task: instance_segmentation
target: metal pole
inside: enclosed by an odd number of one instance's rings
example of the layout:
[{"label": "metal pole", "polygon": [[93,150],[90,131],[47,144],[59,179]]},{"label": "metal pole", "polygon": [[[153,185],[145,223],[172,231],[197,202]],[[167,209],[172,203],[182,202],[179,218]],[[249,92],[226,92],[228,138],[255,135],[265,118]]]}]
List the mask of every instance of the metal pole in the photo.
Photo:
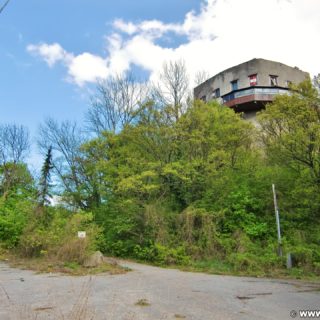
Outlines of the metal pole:
[{"label": "metal pole", "polygon": [[10,0],[7,0],[2,6],[0,9],[0,14],[8,4]]},{"label": "metal pole", "polygon": [[277,203],[277,199],[276,195],[275,186],[276,185],[272,184],[273,196],[274,201],[274,205],[276,220],[277,227],[278,241],[278,255],[281,256],[282,256],[282,249],[281,236],[280,225],[279,212]]}]

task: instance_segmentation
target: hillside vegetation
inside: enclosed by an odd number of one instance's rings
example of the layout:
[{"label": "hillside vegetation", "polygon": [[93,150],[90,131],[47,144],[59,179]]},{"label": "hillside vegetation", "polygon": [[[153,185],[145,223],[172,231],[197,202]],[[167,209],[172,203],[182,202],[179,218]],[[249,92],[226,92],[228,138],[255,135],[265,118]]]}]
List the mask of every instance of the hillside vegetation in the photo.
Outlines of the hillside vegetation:
[{"label": "hillside vegetation", "polygon": [[[108,255],[131,258],[161,265],[178,265],[215,272],[268,275],[288,273],[292,276],[320,275],[320,100],[317,92],[307,80],[298,86],[292,94],[279,96],[258,115],[256,128],[231,110],[215,102],[205,103],[201,101],[189,102],[183,110],[174,105],[160,104],[157,99],[144,101],[134,112],[133,118],[122,126],[113,126],[113,130],[100,130],[93,136],[83,138],[72,125],[47,121],[42,127],[42,137],[39,143],[45,159],[40,178],[32,177],[24,161],[3,160],[0,166],[0,239],[2,249],[27,257],[56,257],[62,261],[81,263],[90,252],[98,249]],[[276,186],[280,213],[283,253],[283,258],[277,255],[278,243],[271,184]],[[292,253],[294,268],[288,272],[285,267],[286,255]],[[59,194],[59,205],[49,206],[49,195]],[[88,236],[85,240],[77,238],[77,230],[85,230]]]}]

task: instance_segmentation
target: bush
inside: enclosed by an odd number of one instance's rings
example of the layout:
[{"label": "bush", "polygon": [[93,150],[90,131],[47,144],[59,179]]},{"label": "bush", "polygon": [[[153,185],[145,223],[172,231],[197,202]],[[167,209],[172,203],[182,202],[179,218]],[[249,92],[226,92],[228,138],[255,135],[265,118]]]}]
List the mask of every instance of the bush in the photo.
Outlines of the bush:
[{"label": "bush", "polygon": [[219,243],[216,222],[218,214],[214,212],[208,212],[202,208],[197,208],[190,206],[177,216],[177,240],[181,243],[185,244],[184,247],[187,248],[187,253],[196,259],[211,256],[221,250],[221,247]]},{"label": "bush", "polygon": [[185,247],[180,246],[176,248],[169,248],[165,246],[158,244],[153,244],[148,247],[135,246],[134,251],[135,257],[141,260],[148,261],[161,265],[171,265],[175,264],[180,265],[188,265],[191,261],[190,257],[186,253]]},{"label": "bush", "polygon": [[[28,224],[21,237],[19,248],[22,255],[29,257],[37,257],[44,254],[50,257],[55,257],[66,262],[73,262],[82,263],[86,257],[96,250],[99,246],[98,240],[101,230],[92,221],[92,214],[88,213],[78,213],[71,215],[66,211],[60,209],[56,209],[49,224],[44,225],[41,221],[35,220]],[[81,231],[86,230],[86,239],[79,239],[77,236],[77,231]]]},{"label": "bush", "polygon": [[90,252],[92,252],[93,251],[89,249],[90,245],[90,239],[86,238],[82,239],[74,237],[68,241],[63,244],[57,251],[57,257],[60,261],[76,263],[81,264],[83,264],[85,260],[88,256]]},{"label": "bush", "polygon": [[234,253],[229,256],[228,260],[233,266],[235,270],[240,271],[257,271],[261,270],[261,266],[259,266],[256,256],[250,253]]},{"label": "bush", "polygon": [[130,239],[126,240],[115,240],[105,239],[105,242],[102,251],[109,254],[120,257],[126,257],[135,256],[134,251],[135,246],[136,246],[135,242]]},{"label": "bush", "polygon": [[20,237],[27,222],[29,216],[32,209],[31,205],[28,201],[24,200],[19,201],[13,197],[9,197],[5,202],[4,199],[0,199],[0,244],[5,248],[11,249],[17,246],[19,242]]},{"label": "bush", "polygon": [[19,242],[20,237],[24,224],[24,223],[23,219],[19,220],[15,218],[17,217],[11,216],[0,216],[0,238],[2,245],[6,248],[10,249],[15,247]]},{"label": "bush", "polygon": [[155,262],[159,264],[170,265],[174,264],[181,265],[188,265],[190,262],[190,258],[186,253],[186,249],[182,246],[180,246],[176,248],[169,248],[165,246],[159,245],[161,244],[155,244],[156,252]]}]

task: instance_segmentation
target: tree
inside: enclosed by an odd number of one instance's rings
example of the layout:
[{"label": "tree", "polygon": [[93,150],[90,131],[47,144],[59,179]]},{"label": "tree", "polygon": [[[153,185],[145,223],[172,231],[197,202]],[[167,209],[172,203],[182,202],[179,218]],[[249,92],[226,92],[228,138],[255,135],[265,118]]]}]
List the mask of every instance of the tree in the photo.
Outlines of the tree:
[{"label": "tree", "polygon": [[172,61],[163,63],[163,68],[160,74],[160,82],[155,86],[153,90],[153,94],[154,98],[160,102],[166,110],[170,117],[172,117],[174,121],[177,121],[184,112],[187,106],[187,102],[190,97],[189,90],[189,78],[187,73],[187,69],[184,61],[180,60],[176,61]]},{"label": "tree", "polygon": [[320,72],[319,74],[314,76],[313,80],[313,84],[314,86],[317,90],[320,96]]},{"label": "tree", "polygon": [[58,179],[60,180],[62,190],[67,198],[76,206],[82,208],[87,208],[86,194],[90,194],[90,178],[84,172],[82,160],[82,154],[80,147],[85,141],[85,136],[82,130],[74,122],[66,121],[60,123],[49,117],[39,128],[39,132],[38,145],[41,151],[44,155],[50,147],[55,152],[56,156],[52,158],[53,171]]},{"label": "tree", "polygon": [[4,179],[9,175],[4,176],[3,171],[4,167],[0,165],[0,195],[3,195],[0,198],[0,245],[9,248],[13,248],[19,243],[19,239],[24,228],[28,222],[29,218],[33,215],[34,203],[36,192],[33,178],[25,164],[21,163],[13,164],[15,163],[6,163],[6,170],[14,170],[14,175],[10,175],[10,182]]},{"label": "tree", "polygon": [[253,129],[250,123],[245,122],[231,110],[214,103],[207,105],[200,101],[196,101],[192,107],[174,124],[168,124],[162,120],[163,115],[151,106],[143,115],[136,124],[127,126],[119,134],[105,133],[98,138],[87,143],[84,148],[86,152],[86,162],[94,175],[100,177],[100,190],[106,203],[111,199],[128,199],[140,205],[156,202],[167,197],[174,200],[175,205],[183,208],[197,200],[200,200],[211,181],[215,178],[217,172],[225,170],[239,170],[250,151]]},{"label": "tree", "polygon": [[51,183],[50,185],[51,175],[51,170],[53,169],[52,158],[52,148],[51,145],[48,149],[41,171],[41,177],[39,183],[39,204],[42,208],[45,204],[49,204],[50,202],[48,198],[52,197],[51,196],[50,191]]},{"label": "tree", "polygon": [[190,205],[195,201],[201,200],[206,191],[210,188],[217,176],[228,171],[238,171],[242,166],[246,158],[249,158],[252,141],[253,129],[250,123],[242,121],[240,117],[231,110],[214,101],[208,104],[201,101],[195,101],[185,114],[180,118],[176,126],[178,141],[177,140],[179,159],[167,165],[168,182],[171,186],[171,190],[179,196],[181,203]]},{"label": "tree", "polygon": [[[214,240],[210,238],[211,232],[205,233],[208,237],[202,234],[209,221],[208,229],[213,226],[214,216],[203,209],[193,209],[188,207],[196,207],[206,195],[211,207],[217,200],[212,195],[217,192],[212,185],[227,172],[232,171],[231,176],[238,174],[243,164],[249,156],[253,129],[250,123],[244,122],[239,115],[215,102],[209,105],[197,100],[177,122],[166,122],[166,110],[160,110],[152,103],[146,104],[135,123],[126,126],[120,133],[105,132],[97,138],[87,143],[84,147],[86,154],[86,163],[94,176],[99,177],[100,192],[103,199],[101,206],[93,211],[97,220],[104,226],[105,234],[108,240],[107,249],[114,254],[133,254],[136,246],[147,247],[156,240],[169,244],[171,235],[180,235],[171,242],[186,237],[182,234],[187,228],[194,237],[194,243],[200,243],[199,237],[205,241],[203,252],[209,252]],[[227,187],[220,183],[219,194],[223,194]],[[192,231],[191,220],[196,231]]]},{"label": "tree", "polygon": [[26,196],[27,192],[29,197],[33,191],[33,178],[28,169],[27,165],[23,163],[15,163],[9,162],[4,165],[0,166],[0,193],[5,201],[10,195],[21,195]]},{"label": "tree", "polygon": [[98,134],[105,130],[115,132],[122,129],[125,125],[130,124],[134,120],[141,105],[145,101],[147,94],[147,87],[145,83],[141,83],[130,73],[112,76],[105,81],[98,84],[96,89],[97,93],[92,99],[91,107],[87,115],[87,120],[89,124],[89,129],[95,133]]},{"label": "tree", "polygon": [[4,124],[0,126],[0,164],[5,164],[9,162],[16,163],[22,162],[30,149],[29,133],[27,128],[14,124]]},{"label": "tree", "polygon": [[320,100],[317,92],[309,80],[303,82],[295,88],[291,95],[286,95],[278,96],[273,103],[267,106],[266,110],[260,113],[258,120],[261,126],[261,138],[269,156],[278,163],[288,166],[299,173],[306,172],[315,184],[320,187]]},{"label": "tree", "polygon": [[210,78],[210,74],[205,70],[200,71],[196,72],[195,76],[194,85],[197,86],[201,84]]},{"label": "tree", "polygon": [[0,126],[0,157],[1,179],[1,187],[4,197],[6,197],[9,191],[13,189],[20,179],[20,171],[23,161],[27,154],[29,150],[30,145],[29,138],[29,132],[25,127],[14,124],[5,124]]}]

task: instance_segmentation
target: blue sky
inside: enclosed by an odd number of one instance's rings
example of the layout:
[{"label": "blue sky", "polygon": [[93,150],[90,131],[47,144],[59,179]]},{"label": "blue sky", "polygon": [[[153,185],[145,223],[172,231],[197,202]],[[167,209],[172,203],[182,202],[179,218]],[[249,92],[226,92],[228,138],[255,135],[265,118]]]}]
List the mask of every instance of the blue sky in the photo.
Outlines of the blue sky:
[{"label": "blue sky", "polygon": [[179,21],[184,18],[185,13],[194,8],[199,10],[199,1],[186,0],[153,2],[149,1],[129,1],[121,0],[113,1],[91,0],[76,0],[58,1],[40,0],[22,1],[12,0],[0,16],[0,98],[1,122],[15,122],[25,124],[32,129],[47,116],[53,116],[59,119],[79,119],[87,109],[86,88],[81,88],[65,80],[65,71],[63,67],[58,65],[51,69],[41,60],[36,58],[27,51],[27,45],[35,43],[59,43],[69,51],[78,54],[88,52],[103,56],[106,52],[104,37],[111,32],[113,20],[117,18],[130,19],[137,21],[147,19],[161,19],[165,21]]},{"label": "blue sky", "polygon": [[[156,0],[108,0],[32,0],[24,1],[12,0],[0,15],[0,123],[14,122],[28,127],[35,138],[38,126],[46,117],[51,116],[58,120],[72,119],[81,122],[89,106],[89,96],[93,91],[97,80],[106,78],[116,72],[131,70],[148,75],[152,80],[156,80],[164,61],[184,58],[192,80],[196,72],[204,70],[212,75],[231,66],[253,58],[263,58],[279,61],[293,66],[297,66],[313,75],[320,72],[320,0],[314,0]],[[0,5],[6,1],[0,0]]]}]

